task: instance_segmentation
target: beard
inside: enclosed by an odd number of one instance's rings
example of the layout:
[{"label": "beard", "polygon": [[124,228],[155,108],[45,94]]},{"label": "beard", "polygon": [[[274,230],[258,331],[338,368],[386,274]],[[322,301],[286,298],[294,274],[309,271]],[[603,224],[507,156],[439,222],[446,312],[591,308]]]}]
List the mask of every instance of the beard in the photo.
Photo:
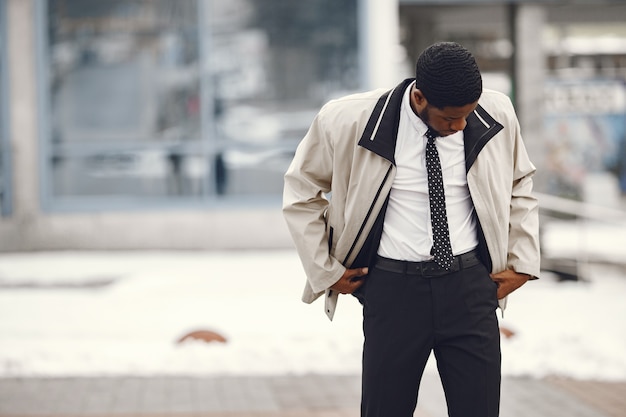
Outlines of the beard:
[{"label": "beard", "polygon": [[430,125],[430,116],[429,109],[430,111],[430,106],[428,103],[425,108],[421,111],[416,113],[418,116],[427,126],[429,128],[433,131],[439,136],[441,136],[439,132]]}]

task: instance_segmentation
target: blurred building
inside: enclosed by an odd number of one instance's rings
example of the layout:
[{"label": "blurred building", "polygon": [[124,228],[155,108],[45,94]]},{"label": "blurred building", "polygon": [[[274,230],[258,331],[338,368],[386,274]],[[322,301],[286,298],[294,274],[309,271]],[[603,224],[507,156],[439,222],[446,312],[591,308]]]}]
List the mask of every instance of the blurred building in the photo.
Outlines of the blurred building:
[{"label": "blurred building", "polygon": [[460,41],[474,52],[484,73],[486,86],[508,93],[516,104],[529,150],[541,169],[537,186],[554,193],[580,198],[587,173],[608,173],[626,190],[625,122],[626,104],[626,5],[619,1],[530,1],[314,0],[298,2],[279,0],[0,0],[0,250],[172,248],[246,248],[285,247],[291,245],[280,212],[282,177],[299,142],[320,106],[335,96],[376,87],[390,87],[411,74],[416,56],[426,45],[438,40]]}]

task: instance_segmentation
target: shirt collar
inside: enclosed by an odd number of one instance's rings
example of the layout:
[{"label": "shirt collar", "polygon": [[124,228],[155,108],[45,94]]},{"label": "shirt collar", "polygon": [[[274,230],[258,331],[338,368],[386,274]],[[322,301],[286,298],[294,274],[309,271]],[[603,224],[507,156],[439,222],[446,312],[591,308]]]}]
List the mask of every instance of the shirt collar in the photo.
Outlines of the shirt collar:
[{"label": "shirt collar", "polygon": [[411,126],[414,130],[419,136],[424,136],[428,129],[428,126],[424,123],[422,119],[417,116],[411,107],[410,102],[410,93],[413,89],[414,83],[411,83],[405,91],[401,106],[401,110],[409,122]]}]

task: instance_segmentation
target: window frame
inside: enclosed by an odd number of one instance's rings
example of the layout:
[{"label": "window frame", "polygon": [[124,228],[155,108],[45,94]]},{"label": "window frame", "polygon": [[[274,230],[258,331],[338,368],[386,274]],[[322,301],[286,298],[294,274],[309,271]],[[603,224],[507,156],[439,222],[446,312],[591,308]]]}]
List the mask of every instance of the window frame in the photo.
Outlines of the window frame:
[{"label": "window frame", "polygon": [[3,217],[10,216],[13,211],[13,179],[12,158],[10,134],[9,100],[10,98],[10,86],[8,80],[8,45],[7,16],[6,14],[7,0],[0,0],[0,144],[2,163],[2,173],[1,177],[4,182],[0,185],[3,196],[0,206],[0,213]]},{"label": "window frame", "polygon": [[[42,211],[47,212],[86,212],[109,211],[156,211],[160,210],[226,207],[238,207],[252,203],[258,206],[269,204],[274,205],[280,200],[274,196],[240,196],[230,196],[226,198],[219,198],[204,185],[202,195],[184,196],[144,196],[140,197],[124,196],[57,196],[53,195],[52,170],[50,163],[55,151],[51,142],[51,95],[49,82],[50,76],[50,46],[48,16],[49,0],[36,0],[35,4],[36,74],[38,89],[37,102],[38,112],[39,178],[39,192]],[[203,109],[200,124],[200,139],[196,145],[202,149],[199,154],[208,159],[215,153],[215,147],[212,143],[210,132],[214,125],[205,107],[211,103],[210,82],[205,81],[205,77],[201,77],[200,86],[201,108]],[[202,17],[206,15],[207,0],[196,0],[198,4],[198,17],[199,65],[204,68],[207,61],[210,29]],[[86,148],[88,152],[95,152],[80,144],[63,145],[70,150],[67,155],[81,155]],[[123,144],[119,150],[124,151]]]},{"label": "window frame", "polygon": [[[41,208],[45,212],[153,211],[177,209],[269,208],[280,208],[282,193],[238,193],[221,195],[218,190],[215,164],[209,164],[208,181],[203,181],[202,191],[195,195],[170,196],[164,195],[155,196],[109,195],[83,195],[71,196],[54,194],[52,162],[54,155],[82,156],[87,152],[95,152],[93,148],[79,144],[65,144],[61,146],[52,144],[52,93],[50,83],[50,54],[51,48],[49,36],[50,31],[48,11],[50,6],[50,0],[33,0],[35,5],[36,70],[37,91],[38,133],[39,152],[38,156],[39,194]],[[215,87],[210,76],[205,75],[212,70],[213,25],[212,0],[196,0],[198,9],[198,58],[201,70],[199,93],[201,110],[199,139],[197,146],[201,149],[195,154],[213,162],[216,157],[225,147],[216,133],[218,129],[213,111],[215,96]],[[363,0],[355,0],[357,5],[355,17],[359,22],[358,3]],[[225,146],[237,150],[240,145],[234,143]],[[354,50],[359,56],[362,52],[357,43]],[[358,79],[362,79],[362,69],[357,66],[359,73]],[[295,146],[287,151],[295,151]],[[119,150],[123,152],[123,144]],[[285,153],[280,146],[279,151]]]}]

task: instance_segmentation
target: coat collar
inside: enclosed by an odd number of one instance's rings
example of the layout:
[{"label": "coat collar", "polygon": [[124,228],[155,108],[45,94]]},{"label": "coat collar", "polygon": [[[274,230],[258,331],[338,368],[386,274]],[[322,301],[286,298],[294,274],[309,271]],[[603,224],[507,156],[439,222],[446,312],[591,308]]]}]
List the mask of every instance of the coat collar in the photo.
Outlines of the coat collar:
[{"label": "coat collar", "polygon": [[[359,141],[359,145],[377,154],[395,164],[394,158],[400,115],[400,107],[406,88],[415,80],[410,78],[401,82],[398,86],[382,95],[378,100],[368,121],[365,129]],[[504,127],[498,122],[479,104],[475,110],[467,119],[467,125],[464,131],[466,166],[468,171],[479,153],[489,140]]]},{"label": "coat collar", "polygon": [[499,132],[503,129],[503,125],[498,122],[479,104],[475,110],[470,115],[467,119],[467,125],[464,131],[466,171],[468,171],[476,159],[479,153],[486,144]]}]

